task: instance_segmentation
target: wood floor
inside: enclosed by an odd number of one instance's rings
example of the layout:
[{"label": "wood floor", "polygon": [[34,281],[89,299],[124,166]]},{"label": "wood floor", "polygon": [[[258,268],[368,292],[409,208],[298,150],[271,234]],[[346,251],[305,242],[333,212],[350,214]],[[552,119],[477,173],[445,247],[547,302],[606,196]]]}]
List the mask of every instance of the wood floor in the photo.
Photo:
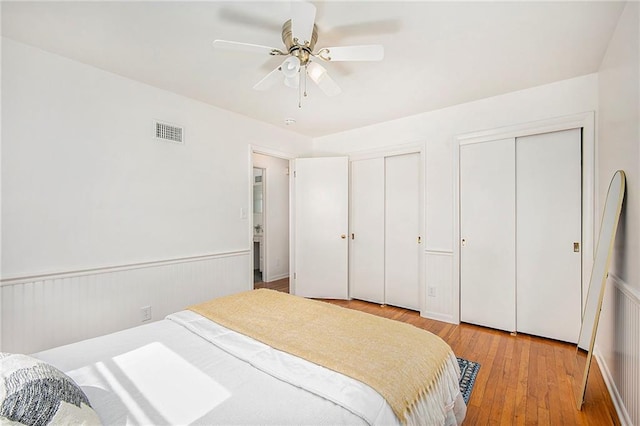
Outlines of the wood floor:
[{"label": "wood floor", "polygon": [[[326,300],[327,302],[408,323],[438,335],[451,346],[456,355],[480,363],[481,367],[469,403],[464,425],[614,425],[620,424],[597,363],[593,361],[583,411],[576,410],[571,388],[570,375],[575,349],[573,345],[522,334],[512,337],[509,333],[467,324],[456,325],[423,318],[415,311],[354,300]],[[260,283],[260,288],[269,288],[289,292],[288,278],[270,283]]]}]

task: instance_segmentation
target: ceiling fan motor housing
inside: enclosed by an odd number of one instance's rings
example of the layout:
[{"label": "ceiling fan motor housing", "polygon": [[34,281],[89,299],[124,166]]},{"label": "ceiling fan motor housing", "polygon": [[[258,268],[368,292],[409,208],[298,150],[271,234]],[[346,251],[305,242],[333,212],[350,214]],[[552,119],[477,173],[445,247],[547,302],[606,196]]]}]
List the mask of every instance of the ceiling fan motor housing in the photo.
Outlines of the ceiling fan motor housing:
[{"label": "ceiling fan motor housing", "polygon": [[309,60],[318,38],[317,27],[314,23],[311,39],[310,41],[306,40],[298,40],[293,38],[291,20],[287,20],[283,25],[282,30],[282,39],[289,54],[295,56],[300,60],[300,64],[303,66],[307,64]]}]

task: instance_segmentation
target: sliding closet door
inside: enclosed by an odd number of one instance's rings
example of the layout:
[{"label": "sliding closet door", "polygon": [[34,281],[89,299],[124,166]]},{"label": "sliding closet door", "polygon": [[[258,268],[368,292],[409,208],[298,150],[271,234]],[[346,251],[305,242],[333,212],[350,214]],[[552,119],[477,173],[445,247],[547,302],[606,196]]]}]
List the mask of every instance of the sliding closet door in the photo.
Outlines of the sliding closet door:
[{"label": "sliding closet door", "polygon": [[549,133],[519,138],[516,142],[517,174],[517,331],[570,342],[577,342],[581,319],[581,202],[581,129],[575,129],[566,131]]},{"label": "sliding closet door", "polygon": [[384,241],[385,218],[384,214],[385,194],[385,158],[374,158],[374,159],[351,161],[351,167],[350,242],[349,263],[350,297],[377,303],[384,303]]},{"label": "sliding closet door", "polygon": [[419,283],[419,245],[418,241],[420,226],[419,216],[420,208],[420,153],[385,157],[385,302],[390,305],[403,307],[414,310],[420,310]]},{"label": "sliding closet door", "polygon": [[515,296],[515,142],[512,138],[487,142],[464,145],[460,147],[460,241],[461,321],[509,331],[516,331]]}]

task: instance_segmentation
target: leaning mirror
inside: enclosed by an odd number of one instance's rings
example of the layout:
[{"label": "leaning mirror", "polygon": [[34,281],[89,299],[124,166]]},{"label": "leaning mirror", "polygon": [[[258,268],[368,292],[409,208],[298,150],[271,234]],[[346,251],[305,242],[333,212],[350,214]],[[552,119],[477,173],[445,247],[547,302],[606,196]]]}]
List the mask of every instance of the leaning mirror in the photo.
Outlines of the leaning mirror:
[{"label": "leaning mirror", "polygon": [[609,186],[602,217],[600,229],[586,301],[583,311],[581,329],[578,340],[573,375],[573,390],[578,410],[581,409],[584,399],[599,319],[608,274],[608,270],[625,191],[625,174],[621,169],[614,174]]}]

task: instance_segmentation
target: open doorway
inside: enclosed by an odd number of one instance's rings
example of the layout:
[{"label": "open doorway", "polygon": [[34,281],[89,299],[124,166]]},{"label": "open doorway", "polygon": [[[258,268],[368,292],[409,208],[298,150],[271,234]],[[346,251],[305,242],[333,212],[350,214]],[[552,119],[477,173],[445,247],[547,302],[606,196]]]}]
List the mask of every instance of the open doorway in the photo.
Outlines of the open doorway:
[{"label": "open doorway", "polygon": [[252,152],[253,179],[252,183],[253,215],[252,229],[253,235],[253,266],[254,288],[273,288],[280,291],[289,291],[289,160],[261,153]]},{"label": "open doorway", "polygon": [[265,205],[264,198],[264,180],[265,170],[262,168],[254,167],[253,170],[253,249],[254,256],[253,257],[254,284],[263,282],[264,262],[264,248],[265,244],[264,237],[264,210]]}]

